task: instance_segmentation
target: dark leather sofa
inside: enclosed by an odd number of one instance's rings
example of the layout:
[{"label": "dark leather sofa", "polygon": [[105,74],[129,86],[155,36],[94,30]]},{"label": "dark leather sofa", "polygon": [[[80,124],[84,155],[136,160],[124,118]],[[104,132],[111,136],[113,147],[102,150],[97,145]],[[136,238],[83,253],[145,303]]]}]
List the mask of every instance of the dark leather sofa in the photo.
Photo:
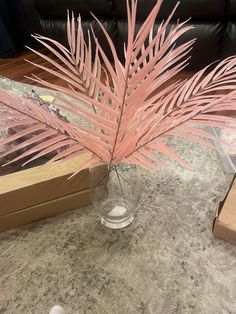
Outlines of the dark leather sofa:
[{"label": "dark leather sofa", "polygon": [[[104,24],[115,43],[120,56],[122,56],[123,48],[123,43],[125,40],[127,31],[126,12],[126,0],[23,0],[23,10],[29,33],[35,32],[52,37],[66,44],[66,9],[73,10],[76,16],[81,15],[84,28],[88,28],[90,23],[93,23],[97,34],[104,46],[107,44],[93,19],[90,13],[91,10]],[[236,54],[236,0],[182,0],[171,23],[175,23],[177,18],[184,20],[191,17],[190,23],[194,25],[195,29],[187,33],[180,41],[184,41],[193,38],[197,38],[192,54],[190,69],[195,70],[218,59],[221,59],[230,55]],[[138,0],[137,26],[142,23],[156,1],[154,0]],[[169,15],[178,0],[164,0],[156,22],[156,26]]]},{"label": "dark leather sofa", "polygon": [[10,57],[25,49],[24,47],[27,43],[28,45],[32,43],[29,33],[28,27],[25,22],[25,18],[23,14],[24,10],[22,6],[22,1],[18,0],[0,0],[0,58],[5,57]]}]

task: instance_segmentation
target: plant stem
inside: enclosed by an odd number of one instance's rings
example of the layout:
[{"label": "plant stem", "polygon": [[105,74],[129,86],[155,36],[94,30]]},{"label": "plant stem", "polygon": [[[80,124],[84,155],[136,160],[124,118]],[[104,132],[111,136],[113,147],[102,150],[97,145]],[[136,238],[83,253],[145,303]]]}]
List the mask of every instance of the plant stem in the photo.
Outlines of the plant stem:
[{"label": "plant stem", "polygon": [[123,116],[125,104],[126,93],[128,86],[129,73],[130,69],[131,61],[130,59],[129,62],[126,75],[124,91],[122,101],[120,115],[120,119],[119,119],[117,128],[114,143],[113,148],[111,154],[110,164],[112,164],[114,154],[118,138],[119,132],[121,125],[121,123]]},{"label": "plant stem", "polygon": [[125,204],[127,210],[130,211],[128,206],[126,200],[123,188],[121,182],[119,174],[117,170],[116,166],[114,166],[114,169],[116,173],[120,187],[122,194]]},{"label": "plant stem", "polygon": [[[134,190],[134,187],[127,181],[125,177],[120,174],[117,169],[116,167],[117,172],[118,172],[120,177]],[[114,170],[115,170],[113,165],[112,167],[111,165],[113,171]]]}]

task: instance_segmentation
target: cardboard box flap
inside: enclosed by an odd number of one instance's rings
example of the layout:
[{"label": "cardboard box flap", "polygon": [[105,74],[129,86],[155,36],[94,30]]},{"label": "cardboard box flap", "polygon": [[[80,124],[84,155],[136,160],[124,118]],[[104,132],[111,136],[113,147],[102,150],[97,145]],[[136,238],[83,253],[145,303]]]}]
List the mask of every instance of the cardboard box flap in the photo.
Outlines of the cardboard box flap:
[{"label": "cardboard box flap", "polygon": [[227,198],[231,188],[234,182],[236,175],[234,175],[229,188],[227,193],[224,198],[220,201],[218,206],[217,207],[215,215],[214,222],[213,220],[212,232],[214,232],[214,229],[216,221],[218,221],[218,218],[221,211]]},{"label": "cardboard box flap", "polygon": [[219,222],[223,223],[225,226],[236,231],[236,182],[234,181],[229,192],[227,196],[227,201],[224,202],[223,210],[220,211],[218,218]]},{"label": "cardboard box flap", "polygon": [[234,177],[228,192],[223,200],[220,202],[219,207],[217,211],[217,215],[214,220],[213,225],[213,233],[215,236],[228,241],[234,244],[236,244],[236,186],[235,175]]},{"label": "cardboard box flap", "polygon": [[81,191],[68,195],[46,202],[21,210],[17,211],[11,213],[0,217],[0,232],[28,223],[35,221],[55,215],[63,213],[66,211],[88,205],[90,202],[89,194],[91,190],[88,189]]},{"label": "cardboard box flap", "polygon": [[234,244],[236,244],[236,230],[228,227],[219,221],[218,218],[216,218],[213,233],[216,237],[223,239],[230,242]]},{"label": "cardboard box flap", "polygon": [[[89,176],[89,169],[82,170],[79,174],[68,180],[69,176],[79,169],[80,165],[89,158],[90,154],[86,154],[79,158],[74,158],[65,162],[57,162],[37,167],[16,173],[0,177],[0,217],[15,211],[16,209],[19,210],[39,204],[83,190],[90,187]],[[104,166],[97,166],[97,176],[98,182],[106,169]]]},{"label": "cardboard box flap", "polygon": [[61,177],[77,171],[82,163],[89,158],[90,154],[85,154],[78,158],[73,158],[65,162],[55,162],[50,164],[46,164],[42,166],[33,167],[26,170],[13,173],[0,177],[0,194],[3,194],[13,190],[19,189],[50,180],[57,177]]}]

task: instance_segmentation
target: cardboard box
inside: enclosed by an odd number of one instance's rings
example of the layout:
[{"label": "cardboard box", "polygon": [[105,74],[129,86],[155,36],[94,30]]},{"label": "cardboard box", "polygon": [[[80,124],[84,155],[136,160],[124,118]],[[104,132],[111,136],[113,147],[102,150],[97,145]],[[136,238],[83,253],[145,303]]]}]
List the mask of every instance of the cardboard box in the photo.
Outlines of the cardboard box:
[{"label": "cardboard box", "polygon": [[222,202],[220,203],[219,208],[216,214],[213,225],[213,233],[215,236],[230,242],[234,244],[236,244],[236,182],[235,175],[234,177],[229,190],[226,196]]},{"label": "cardboard box", "polygon": [[[0,177],[0,232],[28,223],[54,215],[73,209],[88,205],[90,202],[90,194],[92,189],[89,178],[89,169],[82,170],[79,174],[68,180],[68,179],[90,155],[86,154],[79,158],[74,158],[65,162],[58,162],[29,169]],[[100,183],[107,170],[106,166],[100,165],[93,168],[93,181],[95,185]]]}]

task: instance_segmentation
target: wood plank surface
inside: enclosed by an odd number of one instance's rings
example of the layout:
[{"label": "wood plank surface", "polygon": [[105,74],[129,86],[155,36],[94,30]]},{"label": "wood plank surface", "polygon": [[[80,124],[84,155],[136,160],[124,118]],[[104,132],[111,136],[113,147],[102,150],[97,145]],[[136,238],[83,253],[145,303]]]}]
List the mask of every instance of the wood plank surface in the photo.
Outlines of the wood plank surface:
[{"label": "wood plank surface", "polygon": [[[56,69],[54,67],[34,53],[30,51],[24,52],[13,58],[0,59],[0,75],[19,82],[41,86],[40,84],[33,82],[29,79],[24,76],[31,76],[32,73],[47,81],[51,83],[58,84],[66,87],[66,83],[59,78],[57,78],[51,74],[47,73],[43,70],[34,66],[26,61],[24,60],[26,59],[30,61],[38,64],[42,66],[46,66],[52,69]],[[173,82],[179,79],[183,79],[192,75],[188,72],[183,72],[182,74],[178,74],[174,79],[162,86],[162,88],[168,84]],[[49,53],[47,49],[42,48],[38,50],[48,56],[55,58],[51,53]],[[56,60],[60,63],[60,61]]]},{"label": "wood plank surface", "polygon": [[[32,82],[32,81],[24,76],[31,76],[32,73],[47,81],[51,83],[57,84],[65,86],[65,83],[60,79],[29,63],[25,59],[38,64],[42,66],[46,66],[52,69],[54,67],[48,63],[34,53],[30,51],[24,52],[15,57],[9,58],[0,59],[0,75],[16,81],[28,84],[33,84],[38,86],[42,86],[40,84]],[[43,48],[38,51],[45,53],[48,57],[51,54],[45,49]]]}]

